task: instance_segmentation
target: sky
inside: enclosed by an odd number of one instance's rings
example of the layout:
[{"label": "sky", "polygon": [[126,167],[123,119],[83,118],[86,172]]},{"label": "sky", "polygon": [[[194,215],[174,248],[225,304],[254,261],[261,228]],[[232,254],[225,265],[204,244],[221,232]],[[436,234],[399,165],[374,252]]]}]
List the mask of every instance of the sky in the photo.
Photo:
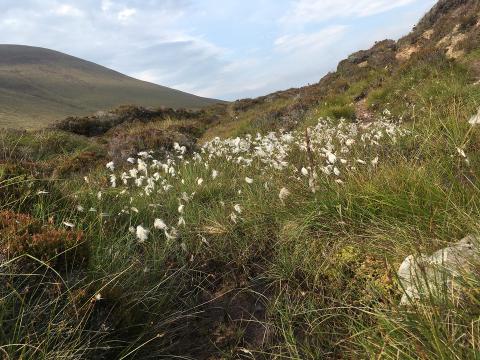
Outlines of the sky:
[{"label": "sky", "polygon": [[338,62],[353,52],[373,45],[375,41],[391,38],[396,39],[408,33],[426,11],[434,5],[435,0],[0,0],[0,43],[46,47],[88,60],[137,78],[203,96],[227,100],[259,96],[275,91],[318,82],[323,75],[335,69]]}]

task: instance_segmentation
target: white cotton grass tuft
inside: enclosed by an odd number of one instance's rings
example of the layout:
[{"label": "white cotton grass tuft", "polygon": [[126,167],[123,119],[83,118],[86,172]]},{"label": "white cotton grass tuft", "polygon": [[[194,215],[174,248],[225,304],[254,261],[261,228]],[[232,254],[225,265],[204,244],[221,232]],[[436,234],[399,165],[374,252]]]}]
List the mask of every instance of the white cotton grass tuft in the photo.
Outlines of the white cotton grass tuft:
[{"label": "white cotton grass tuft", "polygon": [[335,163],[337,159],[336,155],[330,152],[328,152],[327,155],[327,159],[330,164],[335,164]]},{"label": "white cotton grass tuft", "polygon": [[143,225],[138,225],[136,228],[136,236],[138,241],[142,243],[143,242],[145,242],[148,238],[149,233],[150,231],[142,226]]},{"label": "white cotton grass tuft", "polygon": [[172,228],[170,232],[169,232],[166,230],[164,230],[165,238],[166,236],[167,240],[176,240],[177,238],[177,230],[173,228]]},{"label": "white cotton grass tuft", "polygon": [[290,195],[290,191],[286,188],[284,187],[280,190],[279,194],[279,198],[283,203]]},{"label": "white cotton grass tuft", "polygon": [[165,230],[168,229],[168,228],[165,222],[161,219],[157,218],[156,220],[155,218],[154,225],[155,229],[161,230]]},{"label": "white cotton grass tuft", "polygon": [[[333,122],[327,119],[319,119],[317,124],[307,130],[309,138],[306,142],[304,131],[282,131],[224,139],[216,138],[203,145],[201,149],[190,157],[184,157],[185,148],[177,143],[174,147],[174,151],[159,160],[154,159],[151,151],[140,152],[137,158],[128,158],[126,162],[132,164],[131,168],[117,174],[113,161],[107,164],[107,169],[112,170],[106,177],[116,189],[100,190],[97,195],[99,199],[111,197],[123,202],[123,209],[119,214],[133,216],[138,210],[133,205],[146,202],[152,208],[152,215],[165,200],[178,199],[177,217],[168,227],[162,219],[155,219],[151,228],[165,232],[167,239],[177,238],[177,231],[172,226],[185,227],[185,206],[193,202],[196,194],[193,190],[186,191],[190,185],[201,189],[223,175],[222,164],[232,164],[241,173],[251,176],[241,176],[236,188],[232,190],[233,204],[225,204],[220,197],[215,200],[225,210],[230,206],[226,220],[237,223],[245,210],[240,204],[246,190],[240,183],[257,184],[269,193],[278,191],[270,180],[276,178],[282,178],[299,181],[298,186],[304,186],[306,190],[315,193],[320,190],[324,178],[329,178],[339,184],[347,180],[350,173],[364,170],[375,171],[379,162],[377,154],[380,146],[387,141],[393,143],[410,132],[393,122],[383,117],[367,124],[358,124],[345,121]],[[128,230],[142,242],[149,237],[149,229],[133,227]],[[280,185],[278,196],[283,205],[291,195],[287,188]],[[461,149],[456,149],[464,161],[468,162],[467,154]],[[191,179],[187,175],[190,170],[200,170]],[[315,159],[310,158],[310,154],[316,154]],[[302,154],[298,158],[291,154]],[[480,116],[474,123],[480,123]],[[91,196],[95,196],[97,189]]]},{"label": "white cotton grass tuft", "polygon": [[[186,192],[183,192],[180,199],[186,202],[189,202],[191,199]],[[193,193],[192,196],[193,198]]]},{"label": "white cotton grass tuft", "polygon": [[316,176],[311,176],[309,179],[309,188],[312,193],[316,193],[319,189],[318,184],[317,186]]},{"label": "white cotton grass tuft", "polygon": [[146,163],[142,159],[138,159],[137,164],[137,168],[139,172],[142,172],[146,174],[148,172],[148,168]]},{"label": "white cotton grass tuft", "polygon": [[185,226],[186,224],[185,220],[183,216],[180,216],[177,224],[179,226]]},{"label": "white cotton grass tuft", "polygon": [[185,205],[181,204],[180,204],[178,208],[178,213],[183,214],[184,212]]},{"label": "white cotton grass tuft", "polygon": [[113,161],[110,162],[106,164],[106,168],[111,171],[114,171],[115,170],[115,166]]},{"label": "white cotton grass tuft", "polygon": [[110,180],[111,186],[112,188],[116,188],[117,182],[116,184],[117,179],[115,175],[113,174],[110,175]]}]

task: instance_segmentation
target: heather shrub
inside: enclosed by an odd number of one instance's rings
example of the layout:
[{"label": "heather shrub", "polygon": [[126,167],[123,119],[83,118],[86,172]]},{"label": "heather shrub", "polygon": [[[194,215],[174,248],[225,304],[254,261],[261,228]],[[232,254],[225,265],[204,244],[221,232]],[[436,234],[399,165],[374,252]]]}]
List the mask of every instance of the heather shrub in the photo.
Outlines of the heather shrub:
[{"label": "heather shrub", "polygon": [[78,175],[79,174],[84,174],[90,171],[96,167],[105,159],[105,155],[101,152],[85,151],[78,154],[55,161],[56,165],[52,175],[54,179],[55,178]]},{"label": "heather shrub", "polygon": [[[85,263],[88,259],[88,249],[82,232],[78,231],[56,228],[52,223],[42,224],[42,222],[33,218],[30,215],[3,210],[0,214],[0,252],[8,259],[25,255],[30,255],[36,259],[50,264],[55,267],[61,268]],[[69,227],[68,222],[63,225]]]}]

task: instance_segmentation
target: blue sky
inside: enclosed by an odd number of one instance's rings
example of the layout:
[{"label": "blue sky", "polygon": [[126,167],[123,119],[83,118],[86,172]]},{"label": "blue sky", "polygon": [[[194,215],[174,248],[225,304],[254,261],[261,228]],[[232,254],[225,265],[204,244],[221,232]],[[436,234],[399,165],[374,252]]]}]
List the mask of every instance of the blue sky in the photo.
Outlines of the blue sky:
[{"label": "blue sky", "polygon": [[437,1],[433,0],[20,0],[0,0],[0,43],[19,44],[46,47],[86,59],[138,78],[200,95],[228,100],[262,95],[274,91],[316,82],[329,71],[334,70],[337,62],[356,50],[369,47],[377,40],[399,37],[407,33],[419,19]]}]

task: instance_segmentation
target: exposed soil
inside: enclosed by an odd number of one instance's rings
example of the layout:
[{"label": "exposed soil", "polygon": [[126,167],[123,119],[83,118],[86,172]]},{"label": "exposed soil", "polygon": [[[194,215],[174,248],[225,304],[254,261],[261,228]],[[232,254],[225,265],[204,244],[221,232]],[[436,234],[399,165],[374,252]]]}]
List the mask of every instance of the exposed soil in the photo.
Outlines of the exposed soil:
[{"label": "exposed soil", "polygon": [[188,323],[181,342],[171,354],[198,360],[213,360],[229,358],[244,359],[259,359],[258,354],[253,355],[255,350],[259,350],[271,340],[272,334],[266,321],[267,317],[266,300],[271,295],[271,291],[265,282],[254,278],[247,278],[243,275],[228,274],[219,278],[211,274],[208,281],[201,293],[201,305],[193,311],[194,315]]}]

